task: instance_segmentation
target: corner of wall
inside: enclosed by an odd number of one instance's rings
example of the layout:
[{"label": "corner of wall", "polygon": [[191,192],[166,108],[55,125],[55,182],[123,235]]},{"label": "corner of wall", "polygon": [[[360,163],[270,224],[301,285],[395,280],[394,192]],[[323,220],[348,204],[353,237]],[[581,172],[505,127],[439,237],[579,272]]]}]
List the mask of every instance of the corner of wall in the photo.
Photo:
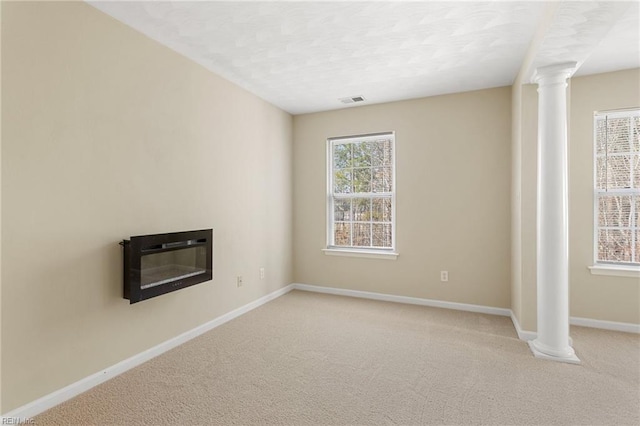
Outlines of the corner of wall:
[{"label": "corner of wall", "polygon": [[512,223],[511,288],[512,292],[511,307],[515,317],[525,330],[535,330],[537,310],[536,299],[536,192],[537,183],[536,170],[537,142],[537,96],[535,86],[522,81],[520,74],[512,86]]},{"label": "corner of wall", "polygon": [[522,149],[521,144],[521,107],[522,87],[518,78],[511,87],[511,114],[512,136],[511,152],[512,168],[511,175],[512,179],[511,194],[511,310],[517,321],[520,321],[521,309],[522,263],[521,240],[521,153]]}]

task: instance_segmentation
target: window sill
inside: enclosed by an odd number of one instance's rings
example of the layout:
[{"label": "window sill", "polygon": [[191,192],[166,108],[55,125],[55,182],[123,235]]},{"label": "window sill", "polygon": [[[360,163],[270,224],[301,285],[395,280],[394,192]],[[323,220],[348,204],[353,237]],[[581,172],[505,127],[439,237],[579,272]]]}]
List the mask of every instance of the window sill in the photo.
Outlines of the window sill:
[{"label": "window sill", "polygon": [[608,265],[600,264],[589,267],[591,274],[595,275],[618,276],[627,277],[640,278],[640,267],[632,266]]},{"label": "window sill", "polygon": [[374,251],[358,250],[354,250],[331,248],[322,249],[325,255],[338,256],[352,257],[365,258],[380,259],[391,260],[396,260],[399,255],[398,253],[385,251],[386,252]]}]

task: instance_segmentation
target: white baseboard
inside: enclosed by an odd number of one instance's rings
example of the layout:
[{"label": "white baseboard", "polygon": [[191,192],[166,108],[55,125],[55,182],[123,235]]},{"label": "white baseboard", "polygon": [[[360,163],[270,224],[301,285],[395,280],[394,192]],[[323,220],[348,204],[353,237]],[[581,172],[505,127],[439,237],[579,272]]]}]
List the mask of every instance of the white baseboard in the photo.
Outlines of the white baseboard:
[{"label": "white baseboard", "polygon": [[386,294],[329,287],[324,287],[320,286],[295,283],[293,285],[294,289],[313,292],[353,297],[392,302],[418,305],[449,309],[473,312],[497,315],[502,316],[511,316],[511,311],[510,309],[485,306],[436,300]]},{"label": "white baseboard", "polygon": [[31,418],[92,388],[133,368],[198,336],[291,291],[295,287],[291,284],[282,288],[199,326],[118,363],[99,372],[91,375],[54,392],[2,415],[2,418],[26,419]]},{"label": "white baseboard", "polygon": [[[570,317],[569,321],[570,325],[580,326],[592,328],[631,333],[640,334],[640,324],[625,323],[577,317]],[[511,313],[511,318],[519,338],[526,341],[534,340],[537,336],[537,332],[522,330],[522,329],[517,319],[513,313]]]},{"label": "white baseboard", "polygon": [[[299,290],[360,298],[394,302],[474,312],[510,317],[516,330],[519,339],[527,341],[533,340],[537,337],[537,333],[532,331],[523,330],[511,309],[444,301],[386,294],[330,287],[312,285],[297,283],[293,283],[293,288]],[[570,324],[572,325],[640,334],[640,324],[625,323],[574,317],[570,317]]]},{"label": "white baseboard", "polygon": [[530,331],[526,331],[522,329],[517,318],[513,312],[511,312],[510,316],[517,333],[519,339],[522,340],[528,341],[533,340],[537,337],[537,333],[535,332]]},{"label": "white baseboard", "polygon": [[631,333],[640,334],[640,324],[617,322],[577,317],[570,317],[570,324],[573,325],[608,330],[626,332]]}]

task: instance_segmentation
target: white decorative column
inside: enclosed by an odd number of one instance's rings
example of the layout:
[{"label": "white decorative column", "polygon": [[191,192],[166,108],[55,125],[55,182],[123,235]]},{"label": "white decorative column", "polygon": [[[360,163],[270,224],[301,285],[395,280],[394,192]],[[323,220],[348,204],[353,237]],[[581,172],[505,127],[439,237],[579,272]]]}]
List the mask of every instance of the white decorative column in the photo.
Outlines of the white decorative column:
[{"label": "white decorative column", "polygon": [[576,363],[580,362],[570,344],[569,333],[568,250],[568,181],[567,134],[567,81],[576,69],[577,63],[571,62],[538,68],[533,79],[538,85],[538,131],[537,204],[537,338],[528,344],[536,357],[565,362]]}]

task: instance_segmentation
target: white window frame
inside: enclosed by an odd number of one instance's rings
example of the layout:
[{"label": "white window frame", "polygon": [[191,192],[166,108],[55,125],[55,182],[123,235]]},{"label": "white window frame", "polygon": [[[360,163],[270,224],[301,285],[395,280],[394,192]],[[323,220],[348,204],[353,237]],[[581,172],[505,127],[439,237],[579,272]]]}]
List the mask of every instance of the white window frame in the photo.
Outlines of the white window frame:
[{"label": "white window frame", "polygon": [[[640,109],[634,108],[633,109],[606,111],[598,111],[594,113],[593,122],[593,266],[588,267],[593,275],[599,275],[621,276],[632,277],[640,277],[640,263],[635,263],[608,261],[603,261],[598,259],[599,247],[599,231],[601,227],[599,225],[599,195],[603,194],[614,195],[635,195],[640,196],[640,188],[633,188],[633,177],[631,181],[631,188],[613,189],[598,189],[598,176],[597,163],[598,159],[597,144],[597,123],[598,119],[604,116],[607,118],[631,117],[640,116]],[[630,223],[628,228],[631,232],[632,236],[632,251],[636,250],[635,240],[636,236],[635,229],[640,229],[640,224],[636,224]],[[636,206],[632,200],[630,215],[633,220]],[[640,253],[635,253],[636,260],[640,259]],[[630,147],[631,153],[635,152]]]},{"label": "white window frame", "polygon": [[[327,138],[327,172],[326,215],[327,219],[326,228],[326,248],[322,250],[327,255],[387,259],[392,260],[397,259],[396,244],[396,155],[395,132],[383,132],[368,134]],[[349,144],[359,142],[375,141],[382,138],[389,138],[392,146],[391,165],[391,173],[392,179],[390,192],[380,193],[373,192],[344,195],[343,198],[370,198],[381,195],[388,196],[391,200],[391,237],[392,243],[390,248],[338,246],[334,245],[334,196],[333,145],[338,144]]]}]

